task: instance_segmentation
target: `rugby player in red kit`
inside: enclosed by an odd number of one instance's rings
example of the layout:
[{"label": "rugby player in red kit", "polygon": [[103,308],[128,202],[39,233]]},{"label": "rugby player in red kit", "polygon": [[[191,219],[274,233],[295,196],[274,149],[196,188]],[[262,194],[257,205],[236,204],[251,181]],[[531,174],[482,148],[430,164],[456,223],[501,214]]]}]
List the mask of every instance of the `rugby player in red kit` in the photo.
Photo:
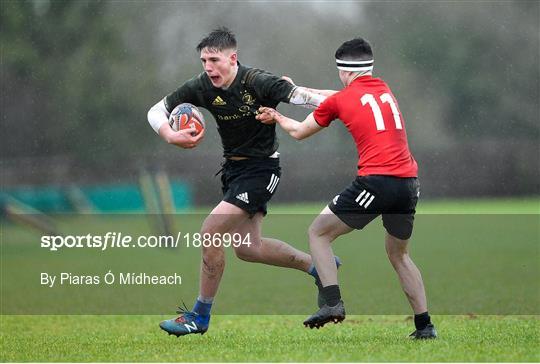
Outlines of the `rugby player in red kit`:
[{"label": "rugby player in red kit", "polygon": [[355,141],[359,156],[357,176],[350,186],[337,195],[312,223],[308,233],[312,258],[320,278],[319,292],[324,300],[319,310],[303,323],[310,328],[323,326],[329,322],[341,322],[345,317],[345,311],[338,284],[337,271],[331,244],[338,237],[365,226],[381,214],[385,232],[385,245],[388,257],[398,276],[402,287],[413,310],[416,329],[410,336],[417,339],[427,339],[436,338],[437,334],[428,314],[425,290],[420,272],[408,254],[408,243],[412,233],[415,210],[419,195],[418,166],[409,150],[404,122],[396,100],[387,84],[382,79],[372,77],[373,55],[370,44],[362,38],[356,38],[342,44],[335,53],[336,63],[344,89],[335,93],[327,93],[328,97],[302,122],[287,118],[272,108],[261,107],[257,119],[264,123],[277,123],[295,139],[304,139],[328,127],[333,120],[340,119],[345,125]]}]

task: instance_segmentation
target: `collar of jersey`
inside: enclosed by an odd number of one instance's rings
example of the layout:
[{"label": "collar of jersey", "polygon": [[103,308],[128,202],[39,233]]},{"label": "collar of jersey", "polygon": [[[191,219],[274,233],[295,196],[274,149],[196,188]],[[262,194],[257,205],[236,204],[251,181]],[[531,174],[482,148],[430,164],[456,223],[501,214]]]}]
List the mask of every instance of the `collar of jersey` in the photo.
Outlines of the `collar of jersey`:
[{"label": "collar of jersey", "polygon": [[360,76],[354,79],[351,83],[352,84],[360,81],[364,81],[372,78],[374,77],[371,75],[364,75]]}]

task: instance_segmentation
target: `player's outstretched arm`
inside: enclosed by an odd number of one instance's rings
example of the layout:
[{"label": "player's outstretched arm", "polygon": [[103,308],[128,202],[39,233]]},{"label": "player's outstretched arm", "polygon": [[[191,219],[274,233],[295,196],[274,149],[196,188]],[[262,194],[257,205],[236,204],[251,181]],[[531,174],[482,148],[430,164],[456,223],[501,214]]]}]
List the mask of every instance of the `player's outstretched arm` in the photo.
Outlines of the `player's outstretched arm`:
[{"label": "player's outstretched arm", "polygon": [[325,90],[310,88],[304,86],[300,86],[296,85],[290,77],[286,76],[282,76],[281,78],[296,86],[300,89],[302,89],[306,92],[308,92],[320,95],[327,97],[332,95],[338,92],[339,91],[331,90]]},{"label": "player's outstretched arm", "polygon": [[188,149],[193,148],[199,144],[204,135],[204,130],[195,136],[192,136],[193,130],[187,129],[176,131],[172,130],[168,123],[169,113],[166,108],[163,99],[157,103],[149,110],[147,115],[148,121],[151,126],[167,143],[175,145],[182,148]]},{"label": "player's outstretched arm", "polygon": [[304,139],[314,134],[323,129],[315,120],[311,112],[302,123],[298,121],[287,117],[272,108],[266,107],[259,107],[259,114],[255,117],[264,124],[271,124],[276,122],[295,139],[300,140]]},{"label": "player's outstretched arm", "polygon": [[312,109],[316,109],[326,98],[326,96],[313,92],[306,88],[297,86],[294,90],[289,100],[290,104],[302,106],[306,108]]}]

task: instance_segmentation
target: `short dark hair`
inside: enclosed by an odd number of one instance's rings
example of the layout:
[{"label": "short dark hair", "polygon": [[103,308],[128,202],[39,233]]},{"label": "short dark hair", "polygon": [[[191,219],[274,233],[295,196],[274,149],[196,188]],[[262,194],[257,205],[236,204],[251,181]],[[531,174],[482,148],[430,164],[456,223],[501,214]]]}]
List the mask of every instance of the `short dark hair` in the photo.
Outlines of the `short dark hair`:
[{"label": "short dark hair", "polygon": [[335,55],[335,59],[346,60],[371,60],[373,57],[373,53],[370,45],[367,41],[359,37],[345,42],[336,50]]},{"label": "short dark hair", "polygon": [[200,41],[196,48],[198,53],[205,48],[217,51],[221,51],[225,49],[236,49],[237,45],[236,39],[234,34],[231,30],[226,27],[220,27],[214,30]]}]

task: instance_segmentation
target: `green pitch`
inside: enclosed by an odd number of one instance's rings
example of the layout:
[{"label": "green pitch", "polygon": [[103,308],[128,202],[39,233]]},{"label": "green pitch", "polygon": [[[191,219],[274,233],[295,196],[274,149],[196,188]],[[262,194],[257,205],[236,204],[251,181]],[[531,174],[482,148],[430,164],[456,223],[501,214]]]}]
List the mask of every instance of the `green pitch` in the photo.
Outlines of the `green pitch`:
[{"label": "green pitch", "polygon": [[245,362],[302,361],[327,362],[381,361],[466,362],[499,361],[506,362],[539,361],[538,339],[540,326],[538,319],[533,317],[465,316],[434,316],[441,336],[438,340],[429,342],[413,342],[405,337],[411,329],[411,322],[405,316],[349,316],[343,324],[325,327],[319,330],[309,330],[302,327],[300,316],[213,316],[211,330],[204,335],[180,337],[169,336],[159,330],[157,324],[163,316],[11,316],[3,318],[1,361],[60,361],[79,362],[96,361],[133,362],[220,361],[229,362],[240,361]]},{"label": "green pitch", "polygon": [[[314,308],[314,284],[302,273],[240,262],[228,251],[228,264],[216,303],[211,325],[207,334],[179,338],[168,336],[157,327],[159,321],[171,317],[179,294],[179,288],[163,287],[157,292],[150,288],[98,290],[80,288],[52,290],[27,283],[36,281],[36,273],[51,267],[71,271],[106,271],[112,263],[116,269],[172,272],[181,264],[192,263],[183,270],[184,284],[180,287],[181,295],[189,306],[196,293],[199,252],[195,249],[170,250],[158,249],[111,250],[104,254],[83,249],[51,252],[33,248],[40,235],[11,224],[2,224],[2,306],[0,348],[0,361],[205,361],[504,361],[509,362],[540,361],[540,324],[538,310],[540,301],[539,226],[540,200],[534,199],[423,202],[419,209],[418,223],[411,248],[413,257],[423,271],[430,307],[440,338],[432,342],[414,342],[406,339],[413,327],[407,304],[385,255],[381,239],[380,221],[359,232],[343,237],[334,248],[346,263],[340,275],[346,305],[349,315],[343,324],[327,326],[319,330],[306,330],[300,323]],[[306,251],[305,231],[313,214],[318,212],[324,204],[273,206],[264,234],[288,239]],[[144,223],[124,217],[110,218],[94,228],[105,231],[122,226],[129,231],[145,231]],[[51,315],[39,308],[60,305],[59,314],[74,307],[104,314],[98,315]],[[191,223],[185,216],[180,224],[183,229],[197,229],[202,217],[194,216]],[[66,229],[91,228],[89,224],[69,220]],[[160,315],[103,315],[112,313],[136,313],[141,311]],[[105,310],[99,311],[100,298],[108,304]],[[43,314],[39,315],[23,315],[27,312]]]}]

